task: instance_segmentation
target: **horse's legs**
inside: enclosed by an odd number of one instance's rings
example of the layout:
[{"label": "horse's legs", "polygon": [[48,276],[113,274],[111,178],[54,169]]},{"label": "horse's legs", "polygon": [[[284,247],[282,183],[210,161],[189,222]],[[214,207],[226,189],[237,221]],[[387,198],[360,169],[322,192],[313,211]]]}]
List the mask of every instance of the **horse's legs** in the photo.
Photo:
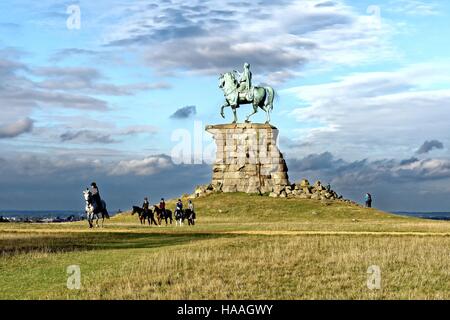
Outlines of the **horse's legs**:
[{"label": "horse's legs", "polygon": [[247,123],[249,123],[249,121],[250,123],[249,118],[252,116],[257,113],[258,109],[258,105],[253,104],[253,112],[247,116],[246,120],[244,121]]},{"label": "horse's legs", "polygon": [[225,118],[224,112],[224,108],[226,107],[230,107],[230,106],[227,101],[225,101],[221,108],[221,113],[220,113],[223,118]]},{"label": "horse's legs", "polygon": [[238,105],[235,105],[237,106],[232,107],[234,119],[233,123],[237,123],[237,109]]},{"label": "horse's legs", "polygon": [[270,111],[272,110],[273,106],[273,102],[274,94],[272,89],[266,88],[265,89],[265,90],[267,98],[267,102],[266,104],[266,99],[262,100],[260,104],[260,108],[266,112],[267,119],[266,123],[269,124],[270,122]]},{"label": "horse's legs", "polygon": [[266,123],[269,124],[270,122],[270,111],[268,107],[265,111],[266,111],[267,119]]}]

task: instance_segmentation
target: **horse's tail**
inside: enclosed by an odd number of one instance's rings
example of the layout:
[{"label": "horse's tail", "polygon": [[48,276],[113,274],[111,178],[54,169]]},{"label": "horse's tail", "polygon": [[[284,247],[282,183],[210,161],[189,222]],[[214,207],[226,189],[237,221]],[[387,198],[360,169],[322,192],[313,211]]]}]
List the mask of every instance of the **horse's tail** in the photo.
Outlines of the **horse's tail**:
[{"label": "horse's tail", "polygon": [[265,106],[268,111],[272,111],[273,107],[273,103],[275,96],[275,92],[273,88],[269,86],[268,85],[265,89],[267,93],[267,98]]},{"label": "horse's tail", "polygon": [[106,203],[103,199],[101,202],[102,204],[103,214],[108,220],[109,218],[109,214],[107,210]]}]

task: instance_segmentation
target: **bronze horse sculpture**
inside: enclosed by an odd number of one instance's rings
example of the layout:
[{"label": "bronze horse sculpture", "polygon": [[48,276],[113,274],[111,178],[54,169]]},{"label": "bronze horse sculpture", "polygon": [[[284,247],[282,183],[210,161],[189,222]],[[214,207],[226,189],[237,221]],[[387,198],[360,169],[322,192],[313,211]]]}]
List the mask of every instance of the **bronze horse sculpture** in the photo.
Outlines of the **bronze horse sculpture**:
[{"label": "bronze horse sculpture", "polygon": [[272,111],[275,92],[273,88],[269,86],[263,87],[252,87],[248,90],[252,90],[250,95],[246,92],[242,92],[238,81],[234,72],[226,72],[228,73],[221,74],[219,78],[219,86],[224,92],[225,101],[221,108],[221,116],[225,119],[224,110],[225,107],[231,107],[234,117],[234,121],[231,123],[237,123],[237,115],[236,111],[240,106],[242,104],[253,104],[253,112],[247,116],[245,122],[249,124],[251,115],[256,114],[259,108],[266,112],[267,124],[270,122],[270,112]]}]

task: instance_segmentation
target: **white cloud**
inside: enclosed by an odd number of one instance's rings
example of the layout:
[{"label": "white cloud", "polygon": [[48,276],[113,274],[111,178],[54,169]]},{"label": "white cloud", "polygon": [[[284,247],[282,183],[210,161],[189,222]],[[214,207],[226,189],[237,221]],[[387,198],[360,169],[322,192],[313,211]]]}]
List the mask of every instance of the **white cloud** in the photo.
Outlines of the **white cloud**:
[{"label": "white cloud", "polygon": [[412,180],[417,179],[435,179],[450,178],[450,159],[424,159],[426,160],[412,162],[412,163],[401,165],[393,169],[395,176],[400,178],[405,177],[411,178]]},{"label": "white cloud", "polygon": [[389,43],[389,36],[393,29],[375,14],[359,14],[340,0],[329,2],[318,0],[289,0],[291,1],[247,3],[237,7],[236,2],[218,1],[194,1],[188,5],[175,2],[171,4],[159,4],[148,8],[148,2],[132,3],[132,10],[122,9],[127,13],[122,20],[106,32],[106,43],[113,46],[136,46],[142,50],[147,64],[161,72],[180,70],[197,73],[212,74],[239,67],[243,61],[249,61],[257,72],[282,81],[293,75],[308,62],[331,65],[356,65],[393,56],[395,54]]},{"label": "white cloud", "polygon": [[24,118],[16,121],[15,122],[3,125],[0,125],[0,139],[5,138],[13,138],[18,136],[24,133],[30,132],[33,128],[33,120],[32,120],[28,118]]},{"label": "white cloud", "polygon": [[140,176],[145,176],[154,174],[166,169],[172,168],[174,165],[170,157],[165,155],[158,155],[154,156],[150,156],[143,159],[135,160],[137,159],[129,160],[123,160],[118,163],[115,167],[113,167],[110,173],[112,175],[123,175],[134,174]]},{"label": "white cloud", "polygon": [[450,89],[441,88],[444,80],[448,82],[450,66],[443,64],[423,64],[389,72],[374,72],[353,74],[329,83],[291,88],[284,92],[298,97],[307,107],[297,108],[292,113],[300,124],[298,140],[311,142],[308,151],[319,152],[327,149],[332,142],[332,153],[354,157],[362,156],[376,158],[409,156],[424,140],[437,139],[446,145],[450,142],[447,134],[450,115]]},{"label": "white cloud", "polygon": [[438,4],[434,1],[408,0],[391,0],[386,7],[386,11],[402,14],[417,16],[428,16],[437,15],[440,13]]}]

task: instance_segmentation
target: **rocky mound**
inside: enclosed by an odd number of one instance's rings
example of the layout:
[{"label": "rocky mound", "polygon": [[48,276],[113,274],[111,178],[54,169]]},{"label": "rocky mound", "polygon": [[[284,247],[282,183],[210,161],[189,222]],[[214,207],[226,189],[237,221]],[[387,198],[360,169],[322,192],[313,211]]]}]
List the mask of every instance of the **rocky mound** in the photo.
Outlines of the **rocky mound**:
[{"label": "rocky mound", "polygon": [[[312,186],[307,179],[300,180],[300,182],[285,186],[275,187],[272,192],[264,194],[263,195],[276,198],[299,198],[303,199],[326,200],[336,200],[354,203],[354,202],[343,198],[343,196],[332,190],[330,185],[323,186],[321,182],[317,180]],[[202,185],[196,187],[194,193],[189,197],[196,198],[206,196],[213,193],[219,192],[223,192],[222,185],[223,184],[217,183],[216,184]]]}]

